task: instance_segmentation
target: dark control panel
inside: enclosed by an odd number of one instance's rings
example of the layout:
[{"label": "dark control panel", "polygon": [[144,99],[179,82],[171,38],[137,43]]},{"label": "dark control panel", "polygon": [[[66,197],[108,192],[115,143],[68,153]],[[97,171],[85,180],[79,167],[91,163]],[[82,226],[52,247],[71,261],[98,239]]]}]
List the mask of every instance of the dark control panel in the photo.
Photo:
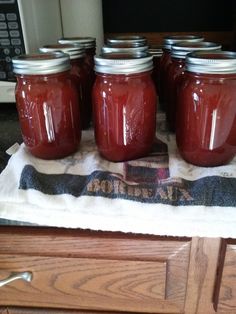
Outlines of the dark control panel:
[{"label": "dark control panel", "polygon": [[0,81],[15,81],[15,77],[12,71],[12,57],[25,53],[25,49],[22,30],[19,11],[17,0],[0,0]]}]

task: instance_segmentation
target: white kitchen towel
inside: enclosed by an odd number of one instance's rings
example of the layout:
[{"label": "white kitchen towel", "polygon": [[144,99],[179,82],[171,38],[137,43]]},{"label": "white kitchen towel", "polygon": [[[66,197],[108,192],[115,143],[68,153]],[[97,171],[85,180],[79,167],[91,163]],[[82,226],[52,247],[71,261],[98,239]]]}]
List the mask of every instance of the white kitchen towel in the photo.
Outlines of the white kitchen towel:
[{"label": "white kitchen towel", "polygon": [[[94,139],[93,131],[83,131],[81,147],[75,155],[59,160],[47,161],[35,158],[29,154],[22,143],[19,148],[11,157],[7,166],[0,176],[0,218],[23,221],[40,225],[73,228],[79,228],[97,230],[130,232],[135,233],[178,236],[236,237],[236,197],[235,193],[236,185],[236,179],[223,177],[216,175],[193,180],[186,180],[179,177],[172,178],[169,173],[167,147],[163,141],[157,140],[150,155],[144,158],[122,163],[114,163],[106,161],[98,154]],[[158,136],[164,140],[164,132]]]},{"label": "white kitchen towel", "polygon": [[187,162],[180,156],[176,143],[175,134],[169,134],[165,132],[162,136],[158,136],[168,145],[169,157],[169,169],[171,177],[179,177],[188,180],[195,180],[206,177],[213,176],[218,176],[228,178],[236,178],[236,156],[232,161],[226,165],[215,167],[199,167],[191,164]]}]

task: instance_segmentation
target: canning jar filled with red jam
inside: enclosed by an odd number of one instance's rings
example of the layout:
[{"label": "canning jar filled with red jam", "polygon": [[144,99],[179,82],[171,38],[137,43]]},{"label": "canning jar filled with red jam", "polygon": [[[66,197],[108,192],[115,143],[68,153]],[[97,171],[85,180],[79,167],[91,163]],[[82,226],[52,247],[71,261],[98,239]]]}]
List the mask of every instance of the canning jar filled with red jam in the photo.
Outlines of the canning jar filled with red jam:
[{"label": "canning jar filled with red jam", "polygon": [[196,35],[172,35],[164,37],[163,46],[163,53],[160,62],[160,87],[159,96],[160,108],[164,111],[166,111],[166,100],[168,93],[168,86],[166,80],[166,74],[168,70],[168,68],[171,62],[171,46],[174,44],[179,43],[183,41],[192,42],[190,43],[196,42],[200,42],[204,40],[204,38],[200,36]]},{"label": "canning jar filled with red jam", "polygon": [[79,145],[81,137],[80,117],[78,99],[78,94],[70,74],[70,63],[69,56],[60,52],[55,53],[24,55],[13,58],[13,70],[17,77],[16,94],[16,101],[20,125],[24,143],[29,151],[35,156],[44,159],[55,159],[67,156],[75,152]]},{"label": "canning jar filled with red jam", "polygon": [[70,72],[77,87],[78,92],[79,96],[79,101],[81,121],[81,126],[83,130],[89,128],[91,123],[92,111],[91,95],[90,76],[90,71],[88,66],[85,62],[85,51],[83,47],[77,45],[71,44],[55,44],[53,45],[46,45],[38,50],[42,52],[48,52],[61,51],[69,55],[70,58],[71,68]]},{"label": "canning jar filled with red jam", "polygon": [[114,36],[110,38],[107,38],[106,42],[108,46],[112,47],[123,48],[139,47],[143,46],[147,46],[147,41],[146,37],[137,35],[125,35],[121,36]]},{"label": "canning jar filled with red jam", "polygon": [[151,78],[151,71],[153,67],[152,57],[138,57],[134,54],[130,55],[110,54],[102,57],[95,57],[95,70],[97,77],[93,89],[93,106],[95,130],[95,137],[99,152],[105,158],[111,161],[123,161],[138,158],[147,155],[150,151],[155,138],[156,122],[156,106],[157,98],[154,84]]},{"label": "canning jar filled with red jam", "polygon": [[148,50],[149,54],[153,56],[153,65],[152,78],[154,82],[156,88],[157,94],[159,97],[160,85],[160,63],[163,52],[162,48],[164,48],[161,46],[151,45]]},{"label": "canning jar filled with red jam", "polygon": [[235,156],[236,148],[236,52],[220,52],[196,52],[189,54],[186,58],[186,69],[180,89],[178,99],[178,107],[176,125],[176,135],[178,148],[181,155],[186,161],[195,165],[209,167],[222,165],[227,163]]},{"label": "canning jar filled with red jam", "polygon": [[88,111],[86,115],[87,115],[88,119],[83,121],[82,125],[82,129],[87,129],[90,125],[91,121],[92,109],[92,100],[91,96],[92,92],[92,88],[95,80],[94,63],[94,57],[96,53],[96,39],[92,37],[65,37],[58,40],[59,44],[72,44],[76,45],[85,49],[85,57],[84,61],[87,66],[88,74],[87,80],[85,88],[86,92],[86,102],[85,113],[87,109]]},{"label": "canning jar filled with red jam", "polygon": [[168,87],[168,92],[166,100],[166,118],[168,126],[170,131],[175,132],[176,116],[177,104],[178,90],[184,73],[185,61],[186,55],[191,52],[196,51],[215,51],[221,49],[221,45],[216,43],[210,42],[206,42],[201,42],[195,43],[183,42],[172,45],[171,54],[171,59],[172,61],[169,66],[167,70],[166,79],[166,83]]}]

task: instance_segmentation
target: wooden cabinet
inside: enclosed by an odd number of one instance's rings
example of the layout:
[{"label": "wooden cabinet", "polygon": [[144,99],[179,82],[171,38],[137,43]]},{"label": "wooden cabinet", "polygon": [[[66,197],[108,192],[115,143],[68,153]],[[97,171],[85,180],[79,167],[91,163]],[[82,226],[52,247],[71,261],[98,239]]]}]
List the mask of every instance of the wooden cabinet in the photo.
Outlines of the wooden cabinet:
[{"label": "wooden cabinet", "polygon": [[[57,309],[53,309],[45,308],[47,309],[33,308],[23,308],[7,307],[9,308],[4,308],[0,309],[0,314],[44,314],[99,314],[99,312],[95,311],[89,311],[71,310]],[[104,314],[119,314],[121,313],[109,312],[104,312]]]},{"label": "wooden cabinet", "polygon": [[223,244],[223,251],[222,262],[219,276],[217,284],[218,289],[216,300],[216,305],[217,313],[236,313],[236,246],[235,241],[231,241]]},{"label": "wooden cabinet", "polygon": [[53,228],[11,227],[0,227],[0,280],[6,278],[14,272],[31,272],[33,276],[31,281],[27,282],[18,279],[0,288],[0,314],[46,313],[58,314],[75,313],[90,314],[100,312],[111,314],[122,312],[129,313],[180,313],[193,314],[236,313],[236,243],[214,238],[178,238],[138,235],[104,232],[93,232],[78,230],[69,230]]},{"label": "wooden cabinet", "polygon": [[[28,283],[21,280],[17,280],[1,288],[0,300],[0,304],[5,305],[10,304],[14,305],[44,307],[108,310],[120,311],[120,310],[140,312],[143,311],[152,313],[158,311],[178,313],[183,309],[187,274],[187,261],[173,266],[177,268],[181,268],[178,275],[167,272],[167,260],[159,261],[146,261],[114,260],[90,258],[73,258],[53,257],[4,255],[0,257],[0,261],[1,277],[9,275],[12,270],[16,271],[29,270],[33,273],[33,277],[32,282]],[[166,295],[166,286],[170,285],[171,295]],[[172,285],[178,290],[173,292]],[[176,277],[172,279],[171,276]]]},{"label": "wooden cabinet", "polygon": [[150,237],[105,233],[69,231],[56,229],[47,229],[29,228],[26,233],[24,229],[4,228],[0,231],[0,279],[6,278],[13,272],[20,272],[27,271],[33,273],[32,282],[26,282],[22,280],[16,280],[0,288],[0,306],[21,306],[25,307],[70,309],[96,311],[162,313],[184,313],[185,299],[189,265],[190,249],[191,243],[189,239],[167,239],[155,237]]}]

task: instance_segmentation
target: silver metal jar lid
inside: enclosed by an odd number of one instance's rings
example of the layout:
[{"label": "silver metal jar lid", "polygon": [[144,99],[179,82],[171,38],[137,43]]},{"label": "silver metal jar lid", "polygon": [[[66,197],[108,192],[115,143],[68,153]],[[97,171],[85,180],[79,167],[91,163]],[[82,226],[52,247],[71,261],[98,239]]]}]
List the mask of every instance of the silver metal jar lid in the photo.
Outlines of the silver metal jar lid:
[{"label": "silver metal jar lid", "polygon": [[148,51],[152,56],[157,57],[161,57],[163,53],[163,46],[157,45],[159,46],[154,45],[152,46],[150,46],[148,50]]},{"label": "silver metal jar lid", "polygon": [[108,53],[119,53],[130,54],[140,52],[148,52],[148,46],[132,47],[127,48],[117,47],[103,46],[101,50],[102,55],[103,54]]},{"label": "silver metal jar lid", "polygon": [[90,37],[64,37],[60,39],[57,41],[61,44],[79,44],[85,48],[85,49],[94,48],[96,47],[96,38]]},{"label": "silver metal jar lid", "polygon": [[51,53],[47,53],[29,54],[17,56],[12,59],[13,67],[13,72],[16,74],[42,75],[47,74],[52,74],[61,72],[69,70],[71,68],[69,56],[62,52],[55,52]]},{"label": "silver metal jar lid", "polygon": [[95,72],[101,73],[112,74],[132,74],[149,71],[153,69],[153,65],[152,56],[147,57],[145,53],[133,54],[127,55],[129,54],[118,54],[112,53],[110,54],[106,54],[102,56],[98,57],[94,57],[95,63]]},{"label": "silver metal jar lid", "polygon": [[46,53],[50,52],[61,51],[68,54],[70,58],[70,59],[74,59],[81,58],[85,56],[85,49],[82,47],[77,45],[71,44],[56,44],[52,45],[46,45],[40,48],[39,49],[40,52]]},{"label": "silver metal jar lid", "polygon": [[163,46],[164,44],[164,49],[166,49],[171,50],[171,46],[174,44],[179,43],[184,41],[191,42],[200,42],[204,40],[205,39],[201,36],[195,35],[170,35],[172,36],[168,36],[164,37]]},{"label": "silver metal jar lid", "polygon": [[107,44],[108,46],[117,47],[125,47],[123,48],[146,46],[147,44],[147,40],[144,36],[130,35],[126,35],[122,36],[115,36],[111,38],[107,38]]},{"label": "silver metal jar lid", "polygon": [[197,51],[187,55],[186,60],[186,70],[190,72],[198,73],[213,74],[229,74],[236,73],[236,52],[226,51],[219,51],[209,52]]},{"label": "silver metal jar lid", "polygon": [[172,45],[171,50],[171,57],[185,59],[187,54],[194,51],[209,51],[220,50],[222,47],[222,45],[216,43],[210,42],[206,42],[202,41],[204,42],[192,43],[187,42],[183,42],[176,44]]}]

